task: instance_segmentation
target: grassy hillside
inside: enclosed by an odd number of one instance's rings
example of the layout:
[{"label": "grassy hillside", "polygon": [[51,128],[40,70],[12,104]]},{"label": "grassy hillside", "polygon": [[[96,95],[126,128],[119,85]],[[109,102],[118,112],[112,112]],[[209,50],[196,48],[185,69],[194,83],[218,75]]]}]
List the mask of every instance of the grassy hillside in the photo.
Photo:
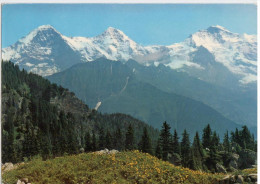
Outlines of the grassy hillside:
[{"label": "grassy hillside", "polygon": [[211,174],[198,171],[194,171],[184,168],[175,166],[169,163],[158,159],[148,154],[141,153],[137,151],[130,152],[122,152],[115,154],[109,154],[100,155],[96,153],[87,153],[76,155],[61,157],[45,161],[41,161],[39,158],[20,166],[18,169],[4,173],[3,177],[4,181],[10,184],[15,184],[19,178],[28,178],[30,182],[39,184],[43,183],[54,184],[60,184],[97,183],[149,183],[153,184],[160,183],[166,183],[209,184],[213,183],[223,177],[223,174]]}]

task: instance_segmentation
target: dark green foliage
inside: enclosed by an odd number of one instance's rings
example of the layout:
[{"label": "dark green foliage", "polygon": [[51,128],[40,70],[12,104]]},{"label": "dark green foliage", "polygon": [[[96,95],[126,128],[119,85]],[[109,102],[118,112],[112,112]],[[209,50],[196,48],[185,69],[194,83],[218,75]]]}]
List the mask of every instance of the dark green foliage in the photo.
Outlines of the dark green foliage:
[{"label": "dark green foliage", "polygon": [[113,148],[112,141],[112,136],[109,130],[107,130],[105,140],[106,141],[105,146],[107,149],[112,149]]},{"label": "dark green foliage", "polygon": [[197,131],[193,141],[192,148],[192,153],[193,169],[198,170],[203,170],[204,168],[204,161],[205,157],[203,149],[199,136],[198,132]]},{"label": "dark green foliage", "polygon": [[125,137],[125,149],[127,150],[131,150],[135,149],[135,141],[134,134],[134,130],[131,124],[130,124],[127,130]]},{"label": "dark green foliage", "polygon": [[172,145],[171,145],[173,153],[179,154],[180,156],[180,147],[179,138],[176,130],[175,128],[172,142]]},{"label": "dark green foliage", "polygon": [[151,142],[151,140],[146,127],[143,129],[143,135],[141,140],[139,144],[139,150],[141,150],[141,151],[146,153],[153,154]]},{"label": "dark green foliage", "polygon": [[96,136],[93,130],[92,135],[92,144],[91,148],[92,146],[92,151],[97,151],[98,147],[97,146]]},{"label": "dark green foliage", "polygon": [[91,150],[91,137],[89,131],[87,131],[84,138],[85,138],[85,150],[86,152],[90,152]]},{"label": "dark green foliage", "polygon": [[182,135],[181,147],[181,151],[182,165],[185,167],[189,167],[191,160],[191,153],[190,144],[189,135],[185,129]]},{"label": "dark green foliage", "polygon": [[99,132],[98,147],[100,149],[104,149],[106,144],[106,139],[105,135],[104,130],[102,127]]},{"label": "dark green foliage", "polygon": [[209,148],[211,147],[212,139],[212,131],[210,125],[208,124],[203,130],[202,144],[204,149]]},{"label": "dark green foliage", "polygon": [[[4,142],[2,146],[3,162],[19,162],[24,160],[24,158],[30,159],[36,155],[42,155],[44,159],[57,156],[61,156],[65,153],[70,154],[74,154],[79,152],[79,148],[85,147],[86,151],[94,151],[106,147],[113,149],[124,150],[125,132],[131,123],[134,136],[139,143],[142,136],[143,128],[146,127],[154,142],[158,137],[159,132],[150,126],[128,115],[120,114],[102,114],[96,111],[91,110],[70,92],[62,87],[51,83],[47,80],[37,75],[24,71],[20,71],[19,68],[10,62],[2,62],[2,139]],[[93,136],[85,136],[87,132],[92,132]],[[99,140],[100,136],[103,141],[99,148]],[[104,132],[108,134],[99,133],[102,126]],[[84,138],[89,144],[84,143]],[[113,131],[113,137],[111,134]]]},{"label": "dark green foliage", "polygon": [[224,150],[227,154],[228,153],[232,150],[231,149],[229,137],[228,131],[227,131],[224,136],[223,144]]},{"label": "dark green foliage", "polygon": [[113,143],[115,149],[120,151],[124,149],[124,145],[123,136],[120,128],[118,127],[116,131],[114,132]]},{"label": "dark green foliage", "polygon": [[160,159],[162,158],[162,152],[160,142],[160,138],[157,143],[155,152],[155,156]]},{"label": "dark green foliage", "polygon": [[170,131],[171,128],[169,124],[168,125],[166,121],[163,124],[160,135],[160,141],[162,152],[162,159],[166,161],[167,159],[168,161],[168,155],[171,151],[170,144],[170,140],[171,136]]},{"label": "dark green foliage", "polygon": [[2,130],[2,162],[22,162],[25,158],[30,159],[36,155],[41,155],[44,160],[52,157],[78,153],[80,147],[84,147],[86,152],[91,151],[96,151],[104,148],[122,150],[131,150],[136,149],[136,143],[138,142],[138,148],[144,152],[151,153],[155,152],[156,157],[172,162],[177,165],[181,164],[183,166],[198,170],[216,171],[216,163],[220,163],[227,167],[233,152],[240,155],[240,168],[249,167],[248,163],[254,164],[254,156],[256,151],[257,143],[254,137],[245,125],[241,130],[236,129],[235,132],[231,132],[231,140],[227,132],[224,137],[224,141],[220,144],[220,139],[216,131],[212,131],[210,125],[204,128],[202,138],[202,145],[197,132],[191,147],[188,133],[185,129],[180,146],[177,130],[171,136],[170,129],[170,125],[164,121],[161,131],[159,140],[159,131],[128,115],[122,114],[104,114],[90,109],[67,90],[48,81],[39,76],[19,70],[19,68],[10,62],[2,63],[2,122],[1,126]]}]

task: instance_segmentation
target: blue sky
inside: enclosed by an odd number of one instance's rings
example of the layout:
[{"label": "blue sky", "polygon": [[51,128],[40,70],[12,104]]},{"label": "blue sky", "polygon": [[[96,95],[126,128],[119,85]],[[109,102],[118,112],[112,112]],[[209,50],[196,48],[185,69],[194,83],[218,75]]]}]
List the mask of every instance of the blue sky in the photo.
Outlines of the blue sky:
[{"label": "blue sky", "polygon": [[2,6],[2,46],[5,47],[15,43],[17,40],[26,35],[31,31],[41,25],[50,24],[63,34],[67,36],[78,36],[91,37],[102,33],[109,26],[117,28],[121,30],[132,39],[138,43],[144,45],[160,44],[161,45],[169,45],[173,43],[182,41],[191,34],[199,30],[207,28],[212,25],[220,25],[233,32],[240,33],[256,34],[257,30],[257,9],[256,5],[212,4],[207,5],[203,4],[163,4],[159,5],[139,4],[132,5],[122,4],[34,4],[10,4]]}]

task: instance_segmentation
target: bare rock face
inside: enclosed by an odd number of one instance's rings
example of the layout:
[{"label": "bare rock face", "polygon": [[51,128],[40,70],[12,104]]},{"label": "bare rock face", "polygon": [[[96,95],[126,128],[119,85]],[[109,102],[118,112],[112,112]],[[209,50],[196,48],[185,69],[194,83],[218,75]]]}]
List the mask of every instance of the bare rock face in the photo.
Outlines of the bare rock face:
[{"label": "bare rock face", "polygon": [[1,170],[2,168],[2,172],[10,171],[11,170],[16,168],[18,167],[14,165],[10,162],[8,163],[3,164]]}]

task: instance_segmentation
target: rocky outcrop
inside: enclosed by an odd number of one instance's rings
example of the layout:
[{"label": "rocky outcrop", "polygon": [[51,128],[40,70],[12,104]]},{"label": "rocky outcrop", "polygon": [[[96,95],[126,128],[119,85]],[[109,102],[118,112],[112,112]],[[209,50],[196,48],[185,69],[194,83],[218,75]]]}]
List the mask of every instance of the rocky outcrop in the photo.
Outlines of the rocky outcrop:
[{"label": "rocky outcrop", "polygon": [[239,155],[235,153],[234,152],[231,156],[229,164],[229,168],[239,169],[238,168],[238,163]]},{"label": "rocky outcrop", "polygon": [[226,176],[217,183],[219,184],[233,184],[248,183],[257,183],[257,174],[250,174],[248,175],[228,175]]},{"label": "rocky outcrop", "polygon": [[94,153],[99,154],[115,154],[119,152],[118,150],[114,150],[114,149],[109,151],[109,150],[105,148],[104,150],[97,151]]},{"label": "rocky outcrop", "polygon": [[245,149],[241,151],[239,155],[240,155],[239,159],[238,160],[238,167],[241,169],[250,168],[254,168],[255,163],[256,165],[257,159],[257,153],[251,150]]},{"label": "rocky outcrop", "polygon": [[16,184],[32,184],[30,183],[28,178],[23,178],[19,180],[18,180]]}]

